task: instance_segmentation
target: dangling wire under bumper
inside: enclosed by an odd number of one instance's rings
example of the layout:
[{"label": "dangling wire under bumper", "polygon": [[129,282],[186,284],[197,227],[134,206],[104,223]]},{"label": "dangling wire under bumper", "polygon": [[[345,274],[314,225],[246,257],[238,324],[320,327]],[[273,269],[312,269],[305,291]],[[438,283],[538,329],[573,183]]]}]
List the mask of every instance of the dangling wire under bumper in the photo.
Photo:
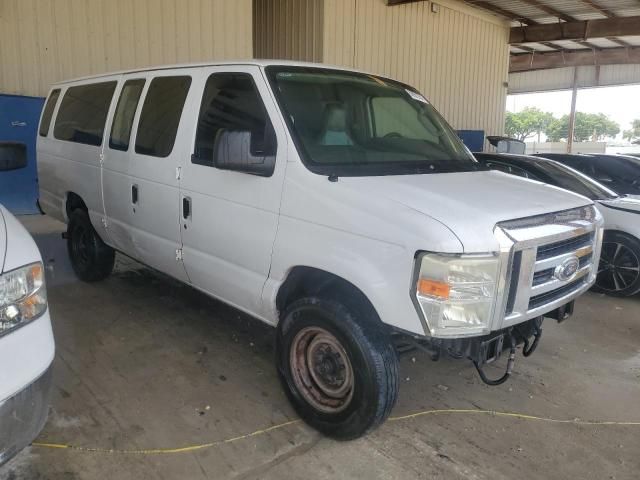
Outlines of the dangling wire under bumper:
[{"label": "dangling wire under bumper", "polygon": [[522,340],[523,344],[523,351],[522,349],[523,356],[528,357],[535,351],[539,343],[539,341],[542,335],[542,318],[537,318],[539,319],[534,319],[535,321],[533,325],[533,336],[534,338],[531,344],[528,342],[530,337],[520,331],[519,327],[514,327],[514,331],[517,336]]},{"label": "dangling wire under bumper", "polygon": [[481,363],[477,360],[472,360],[475,367],[482,381],[488,385],[493,386],[501,385],[508,379],[512,372],[515,363],[516,345],[516,340],[512,332],[509,333],[510,350],[505,373],[499,378],[495,380],[489,379],[484,372],[483,366],[488,362]]},{"label": "dangling wire under bumper", "polygon": [[[537,347],[542,334],[542,327],[543,317],[538,317],[512,327],[480,337],[453,339],[421,339],[398,332],[394,336],[397,351],[399,355],[406,354],[417,349],[422,350],[429,354],[432,360],[437,360],[444,355],[459,359],[467,358],[472,361],[482,381],[487,384],[493,386],[503,384],[512,373],[515,361],[517,345],[523,344],[523,354],[526,358],[531,355]],[[506,368],[503,375],[499,378],[494,380],[487,377],[484,367],[498,360],[507,348],[509,351]]]},{"label": "dangling wire under bumper", "polygon": [[[503,384],[511,375],[515,362],[517,344],[523,344],[523,355],[528,358],[536,349],[542,334],[542,327],[543,317],[538,317],[521,324],[502,331],[496,337],[490,338],[480,342],[480,347],[475,353],[475,355],[469,357],[472,361],[482,381],[488,385],[495,386]],[[488,378],[484,370],[484,366],[497,360],[502,352],[508,348],[509,354],[505,371],[503,375],[497,379],[492,379]],[[504,344],[508,342],[508,347]]]}]

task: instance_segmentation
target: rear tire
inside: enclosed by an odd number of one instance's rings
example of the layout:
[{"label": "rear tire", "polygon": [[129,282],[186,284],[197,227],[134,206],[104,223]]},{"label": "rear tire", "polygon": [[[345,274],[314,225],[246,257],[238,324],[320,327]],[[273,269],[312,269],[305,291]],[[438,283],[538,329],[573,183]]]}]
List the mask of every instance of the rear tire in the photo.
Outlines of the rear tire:
[{"label": "rear tire", "polygon": [[619,232],[605,232],[597,278],[592,290],[614,296],[623,297],[634,295],[640,291],[640,241],[635,237]]},{"label": "rear tire", "polygon": [[94,282],[102,280],[108,277],[113,269],[115,261],[115,251],[103,242],[93,227],[86,211],[77,209],[71,213],[67,230],[67,247],[73,270],[80,279],[86,282]]},{"label": "rear tire", "polygon": [[327,436],[340,440],[350,440],[363,436],[384,422],[389,415],[396,401],[398,389],[398,365],[395,350],[379,319],[370,317],[370,310],[356,305],[347,306],[337,301],[314,297],[308,297],[293,302],[285,311],[278,327],[276,348],[278,372],[288,397],[296,411],[304,421]]}]

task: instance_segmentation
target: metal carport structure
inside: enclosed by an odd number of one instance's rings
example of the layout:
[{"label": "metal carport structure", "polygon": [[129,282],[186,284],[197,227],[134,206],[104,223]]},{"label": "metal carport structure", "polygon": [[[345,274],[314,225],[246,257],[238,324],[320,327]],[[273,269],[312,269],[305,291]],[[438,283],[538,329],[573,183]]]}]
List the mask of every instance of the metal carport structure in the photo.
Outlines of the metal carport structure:
[{"label": "metal carport structure", "polygon": [[[570,132],[574,129],[577,92],[579,88],[622,85],[640,83],[640,0],[563,0],[559,1],[539,0],[466,0],[467,4],[492,12],[511,21],[509,40],[510,57],[509,68],[509,94],[571,89],[573,93],[570,119]],[[570,134],[567,149],[571,149],[571,136]]]}]

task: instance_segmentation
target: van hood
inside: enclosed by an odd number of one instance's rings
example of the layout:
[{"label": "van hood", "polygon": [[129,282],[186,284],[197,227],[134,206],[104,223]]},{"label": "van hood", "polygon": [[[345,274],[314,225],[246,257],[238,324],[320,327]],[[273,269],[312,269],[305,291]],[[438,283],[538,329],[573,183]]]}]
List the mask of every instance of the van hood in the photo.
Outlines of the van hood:
[{"label": "van hood", "polygon": [[341,177],[339,183],[366,196],[375,195],[404,206],[430,217],[447,226],[458,238],[462,244],[465,252],[485,252],[496,248],[497,241],[493,233],[494,226],[499,222],[581,207],[592,203],[589,199],[556,187],[496,171],[368,177]]},{"label": "van hood", "polygon": [[7,230],[5,221],[4,212],[3,213],[4,207],[0,206],[0,273],[4,272],[3,271],[6,253],[7,234]]}]

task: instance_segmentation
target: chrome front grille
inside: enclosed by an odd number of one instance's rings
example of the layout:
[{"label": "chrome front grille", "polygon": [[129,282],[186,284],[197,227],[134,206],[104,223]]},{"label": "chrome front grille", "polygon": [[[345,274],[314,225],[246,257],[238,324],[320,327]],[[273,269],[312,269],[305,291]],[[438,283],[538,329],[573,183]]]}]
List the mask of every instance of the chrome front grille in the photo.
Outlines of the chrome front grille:
[{"label": "chrome front grille", "polygon": [[541,293],[530,297],[528,305],[528,310],[533,310],[544,306],[578,289],[586,284],[587,279],[583,276],[577,280],[565,284],[547,292]]},{"label": "chrome front grille", "polygon": [[556,257],[563,254],[572,252],[584,247],[592,246],[594,233],[590,232],[585,234],[579,235],[575,237],[546,245],[542,245],[537,248],[537,260],[542,260]]},{"label": "chrome front grille", "polygon": [[[534,273],[532,285],[535,287],[547,283],[553,279],[555,269],[552,267],[546,269],[540,270],[536,270]],[[592,262],[593,253],[592,251],[579,257],[579,269],[581,269]]]},{"label": "chrome front grille", "polygon": [[[531,286],[531,297],[529,305],[530,310],[536,304],[536,308],[542,306],[540,299],[545,298],[551,300],[557,297],[563,292],[569,291],[565,288],[569,283],[576,288],[582,286],[593,269],[594,231],[579,236],[551,244],[537,247],[533,278]],[[577,257],[578,261],[575,275],[565,280],[557,278],[556,269],[561,268],[564,262]],[[554,295],[557,290],[558,295]]]},{"label": "chrome front grille", "polygon": [[501,256],[503,261],[505,280],[503,294],[498,300],[497,315],[493,328],[504,328],[544,314],[570,301],[588,289],[595,280],[602,238],[602,220],[593,205],[562,212],[500,223],[496,228],[495,233],[501,245]]}]

